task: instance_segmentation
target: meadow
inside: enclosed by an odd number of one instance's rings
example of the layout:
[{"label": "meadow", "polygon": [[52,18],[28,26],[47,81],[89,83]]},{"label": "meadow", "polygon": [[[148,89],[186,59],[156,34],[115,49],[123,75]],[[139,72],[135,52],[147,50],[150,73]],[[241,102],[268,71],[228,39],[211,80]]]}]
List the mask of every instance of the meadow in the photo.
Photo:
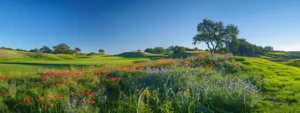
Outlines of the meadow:
[{"label": "meadow", "polygon": [[[285,57],[286,61],[271,60],[279,57],[262,56],[259,58],[234,56],[230,54],[215,54],[201,53],[195,56],[190,56],[186,58],[172,58],[153,60],[149,57],[141,56],[137,53],[133,55],[127,53],[123,57],[119,56],[97,55],[53,55],[57,60],[49,60],[51,54],[44,54],[37,58],[13,55],[17,58],[11,59],[2,59],[2,63],[7,70],[12,69],[19,65],[25,70],[35,66],[47,65],[49,69],[34,70],[34,73],[16,72],[8,74],[2,74],[0,78],[0,111],[7,112],[46,113],[59,113],[72,112],[83,113],[87,112],[91,113],[102,112],[108,113],[123,112],[151,113],[155,112],[168,113],[172,112],[179,113],[246,113],[253,112],[284,113],[282,112],[295,113],[300,112],[300,67],[288,65],[288,62],[292,62],[298,57]],[[78,65],[91,64],[82,68],[67,68],[55,67],[59,64]],[[92,66],[90,65],[102,65],[100,66]],[[52,63],[54,67],[51,70]]]},{"label": "meadow", "polygon": [[78,55],[56,54],[38,53],[24,52],[8,50],[1,50],[0,48],[0,73],[3,74],[8,74],[17,72],[20,73],[35,73],[39,71],[39,70],[60,69],[83,68],[96,67],[109,64],[119,66],[126,65],[138,62],[147,61],[151,59],[151,58],[160,57],[164,57],[162,56],[155,56],[151,54],[149,55],[141,56],[141,55],[137,58],[125,56],[124,55],[118,56],[99,54],[88,55],[86,54]]}]

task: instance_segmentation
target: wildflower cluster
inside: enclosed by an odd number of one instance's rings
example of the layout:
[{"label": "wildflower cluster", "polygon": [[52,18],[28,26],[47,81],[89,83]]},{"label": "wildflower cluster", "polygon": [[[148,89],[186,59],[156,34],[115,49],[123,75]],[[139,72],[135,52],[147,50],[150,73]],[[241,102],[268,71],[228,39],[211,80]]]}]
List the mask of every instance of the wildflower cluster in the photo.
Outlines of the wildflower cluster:
[{"label": "wildflower cluster", "polygon": [[42,72],[32,76],[25,76],[21,78],[16,78],[5,76],[0,76],[0,104],[7,107],[0,107],[0,110],[12,111],[37,112],[206,112],[210,112],[219,110],[237,112],[243,112],[254,106],[254,101],[261,98],[261,92],[259,88],[243,78],[227,76],[226,73],[234,73],[240,70],[239,65],[230,54],[226,55],[217,55],[202,55],[190,57],[186,59],[165,59],[142,63],[134,65],[120,67],[102,68],[91,70],[57,70]]}]

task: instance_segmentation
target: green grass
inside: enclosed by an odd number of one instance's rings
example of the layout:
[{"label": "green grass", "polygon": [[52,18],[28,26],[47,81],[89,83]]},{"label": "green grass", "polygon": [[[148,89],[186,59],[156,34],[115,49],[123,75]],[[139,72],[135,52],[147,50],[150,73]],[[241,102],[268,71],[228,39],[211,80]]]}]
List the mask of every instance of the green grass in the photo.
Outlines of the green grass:
[{"label": "green grass", "polygon": [[76,67],[81,68],[88,67],[94,65],[108,64],[121,65],[126,65],[134,63],[139,62],[150,60],[150,58],[146,57],[142,57],[128,58],[120,56],[102,55],[98,54],[94,55],[87,56],[89,55],[63,55],[34,53],[24,52],[5,50],[0,50],[0,74],[6,74],[17,71],[22,72],[34,73],[38,71],[40,69],[68,69],[72,67]]},{"label": "green grass", "polygon": [[159,54],[154,54],[145,52],[133,51],[131,52],[125,52],[118,55],[116,55],[121,57],[128,58],[139,58],[144,57],[152,59],[156,59],[165,58],[166,56],[167,55]]},{"label": "green grass", "polygon": [[168,57],[175,58],[187,58],[188,57],[197,55],[202,54],[206,54],[209,52],[203,51],[186,51],[181,53],[175,54],[174,54]]},{"label": "green grass", "polygon": [[[300,106],[298,106],[300,102],[300,68],[289,66],[275,62],[270,61],[258,58],[246,58],[245,61],[241,61],[241,62],[246,68],[247,72],[250,72],[257,76],[262,76],[266,84],[263,85],[265,85],[263,91],[264,100],[262,101],[263,111],[278,112],[294,112],[292,111],[296,109],[300,110]],[[291,108],[296,108],[294,109]],[[286,110],[291,110],[289,111]]]},{"label": "green grass", "polygon": [[113,112],[122,113],[171,113],[224,113],[231,112],[235,113],[250,112],[254,109],[260,99],[261,94],[257,87],[249,81],[243,76],[229,76],[232,74],[237,74],[241,67],[234,57],[230,55],[202,55],[202,56],[174,60],[160,60],[147,62],[142,65],[130,66],[119,68],[109,68],[93,70],[62,70],[43,72],[30,75],[15,74],[8,76],[0,76],[0,112],[7,112],[38,113],[67,113],[71,112],[82,113],[109,113]]},{"label": "green grass", "polygon": [[272,52],[264,56],[261,57],[264,58],[275,61],[286,61],[292,59],[300,59],[300,52]]},{"label": "green grass", "polygon": [[[257,102],[257,105],[253,108],[257,112],[269,112],[273,113],[290,112],[290,113],[299,112],[300,107],[300,69],[298,65],[299,61],[297,60],[300,56],[299,52],[274,52],[260,58],[238,57],[234,59],[242,64],[242,68],[231,75],[245,77],[252,81],[252,82],[261,77],[261,80],[256,81],[255,85],[262,86],[263,90],[263,98]],[[24,52],[20,52],[5,50],[0,50],[0,74],[8,74],[13,75],[18,72],[21,75],[26,75],[31,73],[35,73],[42,69],[69,69],[74,66],[78,68],[85,68],[93,65],[110,64],[121,65],[125,65],[148,60],[158,57],[165,57],[164,55],[160,55],[152,54],[141,52],[128,52],[116,56],[104,55],[95,54],[97,55],[66,55],[44,54],[40,54]],[[195,60],[191,66],[201,65],[206,66],[202,63],[207,63],[209,64],[215,61],[219,61],[218,58],[213,58],[213,56],[211,60],[206,60],[210,62],[199,61]],[[228,68],[237,65],[233,63],[232,64],[228,58],[224,63],[224,67]],[[195,54],[199,53],[190,53],[186,52],[186,53],[180,55]],[[257,77],[259,78],[250,78],[253,76]],[[117,89],[119,87],[113,87]],[[241,73],[246,73],[245,75]]]},{"label": "green grass", "polygon": [[290,66],[299,67],[300,67],[300,59],[295,59],[297,60],[291,60],[287,62],[283,63]]},{"label": "green grass", "polygon": [[[210,56],[202,55],[202,56],[183,59],[179,59],[174,62],[165,63],[161,60],[155,61],[159,66],[150,66],[150,62],[146,63],[149,67],[144,70],[130,70],[133,68],[125,68],[125,70],[113,70],[105,76],[92,72],[96,70],[89,70],[86,73],[80,74],[80,70],[64,71],[51,71],[50,74],[34,74],[31,76],[23,76],[27,73],[12,74],[12,80],[7,79],[5,82],[0,83],[0,89],[8,90],[2,104],[0,102],[0,110],[20,110],[24,109],[31,110],[36,110],[43,107],[37,99],[27,107],[23,98],[46,96],[61,95],[86,102],[80,98],[80,90],[88,91],[88,89],[93,89],[98,85],[104,85],[106,89],[97,89],[99,97],[95,97],[97,105],[90,105],[100,109],[87,109],[79,107],[77,108],[83,112],[94,112],[98,110],[101,112],[156,112],[202,112],[207,112],[212,110],[216,112],[252,112],[281,113],[285,112],[292,113],[300,112],[300,68],[286,65],[280,62],[274,62],[266,59],[245,57],[234,57],[230,55],[220,55]],[[27,70],[38,71],[40,66],[49,68],[54,67],[68,67],[64,65],[87,65],[84,63],[97,64],[95,61],[105,61],[115,62],[120,65],[136,62],[138,59],[145,60],[141,58],[126,58],[118,56],[100,55],[92,55],[90,56],[83,55],[79,56],[72,56],[68,59],[60,60],[37,60],[33,58],[34,63],[21,59],[15,59],[4,61],[0,65],[8,70],[19,67]],[[62,103],[67,103],[67,100],[56,101],[57,108],[50,109],[65,112],[69,110],[61,107]],[[14,93],[15,89],[6,87],[15,87],[16,83],[17,94]],[[46,88],[39,88],[40,84],[44,85]],[[48,100],[48,107],[52,101]],[[56,88],[56,84],[62,85]],[[101,69],[96,71],[105,72]],[[258,90],[260,86],[263,90]],[[15,65],[22,65],[20,67]],[[31,85],[35,83],[38,85]]]}]

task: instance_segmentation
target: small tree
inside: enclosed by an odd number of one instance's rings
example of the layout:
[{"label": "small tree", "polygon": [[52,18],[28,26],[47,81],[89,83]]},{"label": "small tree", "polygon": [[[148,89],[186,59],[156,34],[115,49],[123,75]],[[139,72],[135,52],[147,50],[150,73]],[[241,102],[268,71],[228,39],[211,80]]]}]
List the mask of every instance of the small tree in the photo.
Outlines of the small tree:
[{"label": "small tree", "polygon": [[29,51],[30,52],[39,53],[39,49],[36,48]]},{"label": "small tree", "polygon": [[63,43],[62,43],[60,44],[59,44],[55,46],[53,46],[54,53],[57,54],[68,54],[70,52],[70,48],[67,44]]},{"label": "small tree", "polygon": [[153,49],[153,53],[160,54],[164,54],[165,53],[165,49],[162,47],[156,47]]},{"label": "small tree", "polygon": [[200,50],[196,47],[192,50],[197,51],[198,51]]},{"label": "small tree", "polygon": [[74,53],[77,54],[79,54],[81,51],[81,49],[77,47],[74,49]]},{"label": "small tree", "polygon": [[174,55],[175,54],[178,54],[184,52],[185,51],[185,47],[181,46],[175,46],[173,50]]},{"label": "small tree", "polygon": [[81,49],[77,47],[73,50],[80,52],[81,50]]},{"label": "small tree", "polygon": [[104,54],[105,52],[105,50],[101,49],[100,48],[98,52],[101,54]]},{"label": "small tree", "polygon": [[154,50],[151,48],[147,48],[147,50],[146,48],[144,52],[153,53],[154,53]]},{"label": "small tree", "polygon": [[41,49],[40,47],[40,52],[43,53],[52,53],[53,52],[49,47],[44,45]]},{"label": "small tree", "polygon": [[268,54],[270,54],[268,53],[273,51],[273,47],[269,46],[267,46],[263,48],[265,53]]}]

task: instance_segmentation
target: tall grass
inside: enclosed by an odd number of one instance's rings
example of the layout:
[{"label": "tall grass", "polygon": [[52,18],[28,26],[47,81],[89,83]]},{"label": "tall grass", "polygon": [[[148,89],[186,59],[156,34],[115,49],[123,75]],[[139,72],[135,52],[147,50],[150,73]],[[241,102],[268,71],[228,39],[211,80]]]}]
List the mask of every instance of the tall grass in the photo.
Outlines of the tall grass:
[{"label": "tall grass", "polygon": [[261,99],[260,85],[256,86],[256,79],[250,79],[249,77],[237,76],[232,76],[233,73],[237,73],[241,70],[240,66],[231,55],[205,55],[201,56],[175,60],[161,60],[129,66],[121,67],[110,66],[90,69],[80,70],[75,69],[71,70],[57,70],[43,71],[35,75],[11,76],[0,76],[0,111],[9,112],[20,112],[31,113],[40,112],[44,113],[75,112],[83,113],[88,112],[125,112],[150,113],[155,112],[169,113],[173,112],[184,113],[188,112],[192,113],[235,112],[251,112],[256,106],[257,101]]}]

